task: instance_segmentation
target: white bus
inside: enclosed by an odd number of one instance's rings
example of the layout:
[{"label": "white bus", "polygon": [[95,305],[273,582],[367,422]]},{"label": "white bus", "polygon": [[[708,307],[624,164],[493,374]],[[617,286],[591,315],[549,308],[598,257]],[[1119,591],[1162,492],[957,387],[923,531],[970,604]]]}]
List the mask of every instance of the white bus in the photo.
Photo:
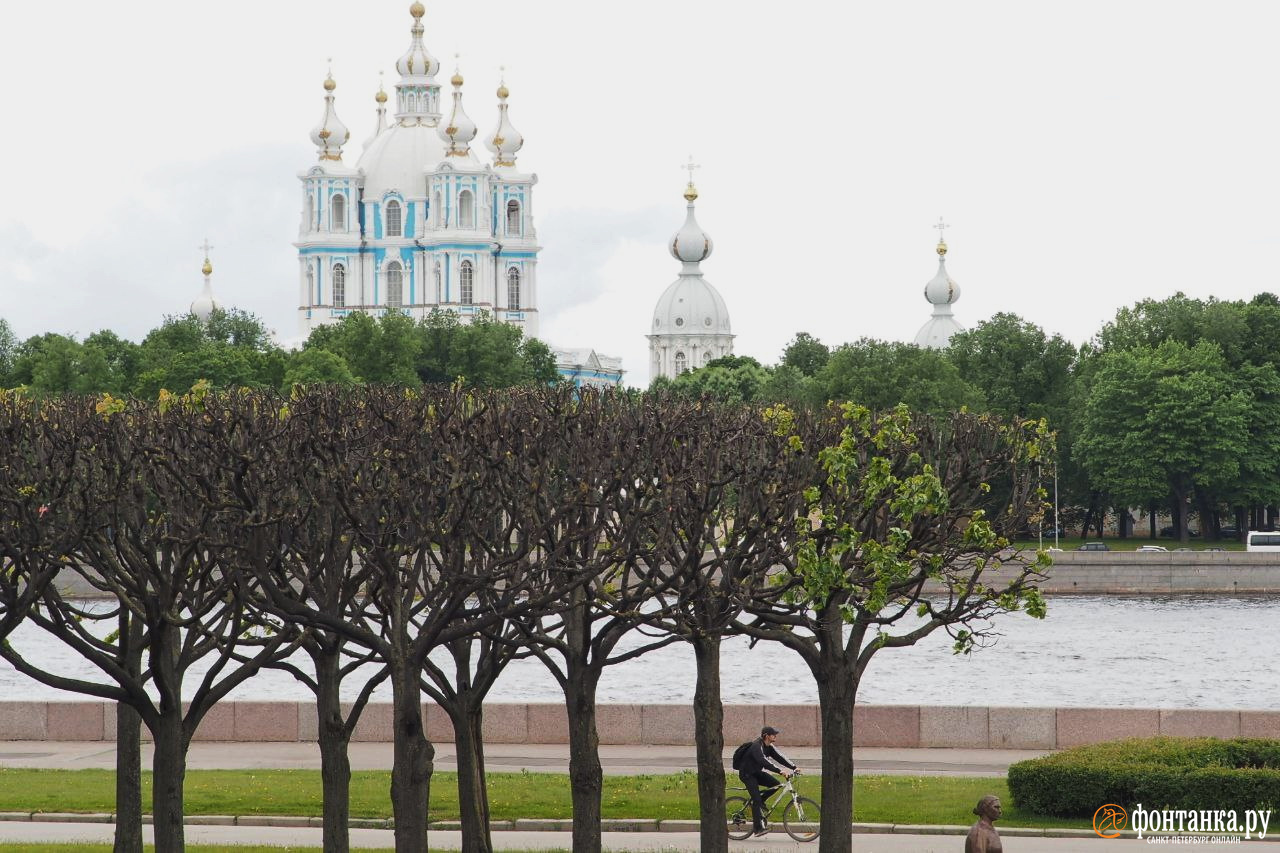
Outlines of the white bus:
[{"label": "white bus", "polygon": [[1280,532],[1249,531],[1246,540],[1246,552],[1280,552]]}]

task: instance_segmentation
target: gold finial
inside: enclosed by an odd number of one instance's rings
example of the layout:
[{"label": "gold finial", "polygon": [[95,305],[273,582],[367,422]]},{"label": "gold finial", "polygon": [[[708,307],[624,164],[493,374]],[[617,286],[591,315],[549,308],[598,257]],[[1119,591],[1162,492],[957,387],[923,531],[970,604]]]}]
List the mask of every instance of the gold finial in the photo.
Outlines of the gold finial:
[{"label": "gold finial", "polygon": [[206,238],[202,246],[196,247],[203,250],[204,254],[204,262],[202,268],[202,272],[206,277],[212,274],[213,268],[209,259],[209,252],[213,247]]},{"label": "gold finial", "polygon": [[336,83],[333,78],[332,73],[332,59],[328,59],[329,67],[326,80],[324,82],[324,89],[328,92],[332,92],[336,87]]},{"label": "gold finial", "polygon": [[939,230],[939,241],[936,248],[937,254],[941,257],[946,255],[947,251],[947,246],[944,237],[944,232],[946,228],[950,227],[949,224],[945,223],[942,217],[939,217],[938,224],[931,226]]},{"label": "gold finial", "polygon": [[509,92],[505,84],[505,66],[500,66],[500,84],[497,93],[497,97],[504,100],[509,96]]},{"label": "gold finial", "polygon": [[414,2],[410,8],[410,15],[416,19],[421,19],[425,13],[425,8],[421,2]]},{"label": "gold finial", "polygon": [[460,87],[463,85],[464,81],[459,68],[458,63],[460,59],[460,54],[455,52],[455,72],[451,79],[451,84],[455,87]]},{"label": "gold finial", "polygon": [[387,101],[387,95],[383,83],[383,72],[379,72],[380,77],[379,92],[374,96],[377,103],[382,104]]},{"label": "gold finial", "polygon": [[692,155],[691,154],[688,164],[683,167],[689,171],[689,181],[686,189],[683,195],[686,200],[691,203],[698,198],[698,193],[693,181],[693,174],[694,170],[701,167],[694,163]]}]

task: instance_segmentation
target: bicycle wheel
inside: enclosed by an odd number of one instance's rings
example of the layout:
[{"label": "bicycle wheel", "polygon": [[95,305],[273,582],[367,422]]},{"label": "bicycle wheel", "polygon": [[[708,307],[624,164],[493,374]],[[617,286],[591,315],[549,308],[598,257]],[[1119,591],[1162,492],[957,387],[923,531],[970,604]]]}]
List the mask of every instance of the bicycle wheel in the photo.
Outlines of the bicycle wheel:
[{"label": "bicycle wheel", "polygon": [[746,797],[735,796],[726,798],[726,809],[728,824],[728,837],[734,840],[742,840],[751,836],[753,829],[750,801]]},{"label": "bicycle wheel", "polygon": [[783,814],[783,824],[787,832],[793,839],[803,842],[812,841],[818,837],[819,833],[820,809],[816,802],[806,797],[800,797],[786,804]]}]

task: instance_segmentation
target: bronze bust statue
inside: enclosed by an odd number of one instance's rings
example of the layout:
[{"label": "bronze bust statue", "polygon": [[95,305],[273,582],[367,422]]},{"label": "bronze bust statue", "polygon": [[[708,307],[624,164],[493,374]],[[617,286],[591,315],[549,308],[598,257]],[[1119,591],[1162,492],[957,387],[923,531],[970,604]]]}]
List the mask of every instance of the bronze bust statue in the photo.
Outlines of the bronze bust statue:
[{"label": "bronze bust statue", "polygon": [[965,853],[1002,853],[1003,849],[1001,841],[993,823],[1000,818],[1002,812],[1000,800],[995,795],[987,795],[980,800],[973,811],[979,818],[967,835],[965,845]]}]

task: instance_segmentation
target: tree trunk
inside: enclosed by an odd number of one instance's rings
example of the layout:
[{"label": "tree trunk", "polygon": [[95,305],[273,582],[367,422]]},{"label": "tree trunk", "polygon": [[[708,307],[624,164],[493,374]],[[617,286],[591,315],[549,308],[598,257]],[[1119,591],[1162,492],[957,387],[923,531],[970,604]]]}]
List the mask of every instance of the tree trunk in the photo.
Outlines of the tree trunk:
[{"label": "tree trunk", "polygon": [[694,697],[694,711],[702,853],[724,853],[728,848],[727,826],[725,819],[725,775],[723,765],[724,736],[723,727],[723,708],[720,689],[720,635],[695,637],[692,641],[696,658],[697,676]]},{"label": "tree trunk", "polygon": [[1157,508],[1155,504],[1151,504],[1149,508],[1150,538],[1154,540],[1157,538],[1158,531],[1157,524]]},{"label": "tree trunk", "polygon": [[832,667],[817,681],[820,709],[822,758],[821,785],[822,791],[819,853],[849,853],[852,849],[853,793],[853,712],[857,687],[853,674],[844,667]]},{"label": "tree trunk", "polygon": [[425,735],[422,722],[421,689],[417,669],[403,661],[395,661],[391,667],[393,702],[393,763],[391,789],[394,823],[395,850],[399,853],[421,853],[427,849],[427,823],[429,815],[429,784],[433,768],[434,748]]},{"label": "tree trunk", "polygon": [[590,674],[570,671],[566,689],[566,704],[569,732],[572,827],[572,848],[575,853],[600,853],[602,844],[601,829],[602,769],[599,758],[595,698],[597,680]]},{"label": "tree trunk", "polygon": [[340,666],[339,655],[321,652],[313,656],[317,680],[316,702],[318,725],[318,742],[321,758],[323,807],[323,849],[329,853],[348,853],[350,848],[349,835],[350,762],[348,749],[350,735],[341,708],[338,671]]},{"label": "tree trunk", "polygon": [[463,853],[492,853],[493,848],[490,834],[488,801],[484,765],[482,730],[482,704],[460,699],[448,710],[454,730],[458,780],[458,789]]},{"label": "tree trunk", "polygon": [[[124,703],[116,703],[116,803],[115,808],[114,853],[143,853],[142,795],[141,774],[141,718],[133,707]],[[119,641],[120,653],[126,669],[135,679],[140,675],[142,664],[142,626],[139,620],[130,618],[129,611],[122,607],[119,619]]]},{"label": "tree trunk", "polygon": [[162,704],[160,716],[152,733],[154,741],[153,768],[153,827],[156,850],[168,852],[184,850],[184,814],[183,793],[187,741],[183,728],[181,705],[176,708],[167,708]]},{"label": "tree trunk", "polygon": [[114,843],[114,853],[143,853],[141,762],[141,721],[136,709],[125,703],[119,701],[116,705],[116,793]]}]

